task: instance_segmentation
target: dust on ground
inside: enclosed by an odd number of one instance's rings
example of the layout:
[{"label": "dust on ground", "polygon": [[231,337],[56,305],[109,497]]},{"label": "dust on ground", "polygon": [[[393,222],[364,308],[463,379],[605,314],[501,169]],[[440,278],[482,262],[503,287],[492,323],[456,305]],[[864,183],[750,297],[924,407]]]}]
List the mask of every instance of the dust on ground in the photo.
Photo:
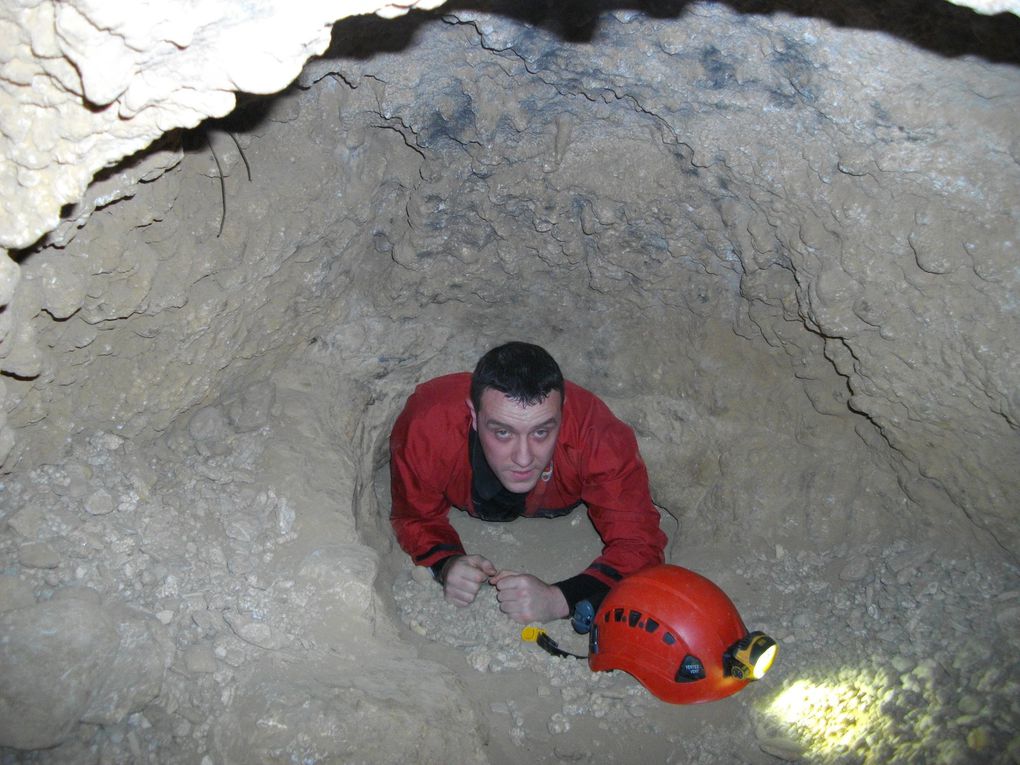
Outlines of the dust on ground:
[{"label": "dust on ground", "polygon": [[[728,699],[701,705],[671,705],[658,700],[624,672],[590,672],[585,661],[554,657],[520,638],[520,627],[501,614],[492,589],[484,589],[473,605],[460,609],[444,602],[438,585],[420,569],[406,568],[393,589],[402,619],[425,653],[456,667],[492,731],[489,746],[494,762],[568,762],[767,763],[786,760],[825,763],[1011,763],[1019,761],[1020,679],[1015,653],[1020,604],[1020,581],[1013,567],[945,556],[933,549],[891,539],[885,548],[841,547],[821,553],[776,546],[768,553],[703,547],[680,537],[671,562],[699,571],[720,585],[734,601],[749,629],[761,629],[780,641],[779,660],[767,676]],[[510,524],[488,524],[453,510],[452,519],[469,552],[480,552],[501,567],[527,571],[551,582],[578,572],[599,553],[600,542],[581,508],[568,518],[520,519]],[[563,621],[544,626],[564,649],[587,655],[587,642]]]},{"label": "dust on ground", "polygon": [[[59,614],[97,613],[89,650],[110,658],[103,673],[52,673],[69,654],[45,654],[24,676],[52,689],[53,708],[79,697],[86,717],[63,720],[68,732],[57,747],[0,750],[0,763],[190,763],[204,765],[243,761],[230,752],[258,752],[262,762],[394,762],[416,747],[415,736],[437,735],[432,752],[477,733],[479,761],[705,763],[1015,763],[1020,761],[1020,651],[1020,581],[1015,567],[996,555],[981,556],[894,539],[868,547],[848,542],[828,550],[801,549],[795,534],[783,545],[722,546],[699,543],[696,530],[663,520],[673,539],[671,561],[707,575],[730,595],[750,629],[763,629],[780,642],[779,659],[770,674],[729,699],[683,707],[660,702],[624,672],[591,673],[583,660],[555,658],[520,640],[520,627],[500,614],[491,589],[465,610],[444,603],[439,587],[401,555],[384,555],[386,592],[371,592],[372,561],[356,558],[358,547],[332,544],[344,531],[342,520],[304,510],[314,489],[310,480],[275,485],[259,467],[270,439],[265,426],[210,439],[211,415],[183,441],[146,450],[111,433],[96,433],[71,443],[65,460],[3,481],[0,538],[0,617],[6,630],[25,636],[23,616],[44,605]],[[488,555],[499,566],[529,571],[551,581],[579,572],[597,553],[599,542],[582,509],[565,518],[486,525],[455,511],[452,516],[469,550]],[[343,613],[371,608],[374,597],[390,604],[402,624],[373,639],[403,642],[408,653],[447,668],[462,695],[456,705],[440,693],[442,674],[408,678],[404,688],[383,684],[366,635],[344,633]],[[587,641],[562,621],[545,626],[563,648],[585,654]],[[385,507],[384,468],[375,475],[380,513]],[[416,711],[428,707],[427,728],[410,729]],[[261,687],[270,707],[267,711],[252,700],[252,688]],[[325,602],[336,604],[336,622],[323,623]],[[343,458],[339,452],[319,454],[325,463]]]}]

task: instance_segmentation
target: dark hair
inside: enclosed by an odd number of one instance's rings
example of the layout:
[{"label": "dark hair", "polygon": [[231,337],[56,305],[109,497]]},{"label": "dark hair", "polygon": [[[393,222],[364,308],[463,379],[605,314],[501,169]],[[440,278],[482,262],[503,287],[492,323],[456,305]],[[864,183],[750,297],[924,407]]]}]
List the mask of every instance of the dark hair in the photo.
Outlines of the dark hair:
[{"label": "dark hair", "polygon": [[539,346],[517,341],[513,341],[489,350],[478,362],[472,375],[470,392],[471,400],[476,410],[480,410],[482,394],[486,388],[492,388],[504,394],[514,401],[526,406],[541,402],[554,390],[559,391],[562,399],[564,395],[564,379],[558,364],[546,350]]}]

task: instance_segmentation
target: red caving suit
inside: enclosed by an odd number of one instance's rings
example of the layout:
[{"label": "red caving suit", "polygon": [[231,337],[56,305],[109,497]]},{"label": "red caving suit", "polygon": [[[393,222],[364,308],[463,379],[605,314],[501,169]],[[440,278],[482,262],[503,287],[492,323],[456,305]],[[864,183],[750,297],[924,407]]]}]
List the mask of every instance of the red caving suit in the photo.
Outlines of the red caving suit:
[{"label": "red caving suit", "polygon": [[[662,562],[666,538],[659,526],[659,514],[651,500],[647,474],[632,429],[617,418],[595,394],[566,381],[561,427],[553,455],[551,477],[548,470],[524,499],[522,517],[553,517],[569,513],[580,503],[587,505],[589,517],[604,543],[602,554],[579,575],[555,584],[562,589],[572,611],[576,602],[595,593],[602,594],[617,580],[648,566]],[[466,402],[470,394],[470,373],[454,373],[425,382],[416,388],[396,421],[390,437],[392,510],[390,519],[399,543],[418,566],[435,566],[451,555],[466,553],[447,516],[451,505],[483,519],[486,514],[477,512],[472,489],[488,482],[490,493],[500,488],[477,445],[469,449],[469,441],[477,441]]]}]

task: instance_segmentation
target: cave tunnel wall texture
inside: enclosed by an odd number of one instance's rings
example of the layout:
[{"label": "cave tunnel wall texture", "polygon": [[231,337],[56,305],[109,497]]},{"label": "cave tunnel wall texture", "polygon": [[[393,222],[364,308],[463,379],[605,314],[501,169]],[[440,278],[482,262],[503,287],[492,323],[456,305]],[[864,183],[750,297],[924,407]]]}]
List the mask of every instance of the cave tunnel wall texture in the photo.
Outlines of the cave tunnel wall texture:
[{"label": "cave tunnel wall texture", "polygon": [[[900,513],[903,528],[940,536],[964,527],[1016,554],[1020,451],[1020,259],[1020,78],[1016,16],[980,16],[952,5],[914,2],[841,8],[811,3],[540,4],[458,3],[389,20],[368,15],[338,21],[329,50],[308,62],[295,82],[273,97],[242,96],[234,112],[189,131],[171,130],[150,147],[101,173],[50,234],[5,256],[2,363],[7,422],[0,437],[7,472],[58,459],[69,438],[103,429],[143,441],[168,431],[182,415],[287,366],[321,366],[322,384],[337,388],[337,411],[328,413],[338,439],[365,425],[360,414],[382,397],[390,403],[363,447],[379,452],[387,422],[415,382],[429,375],[470,366],[482,348],[514,336],[545,343],[573,378],[605,395],[635,426],[652,469],[656,499],[717,530],[755,518],[808,525],[816,542],[867,531],[867,512]],[[832,507],[831,473],[852,461],[862,489],[856,505]],[[774,501],[797,491],[809,504]]]}]

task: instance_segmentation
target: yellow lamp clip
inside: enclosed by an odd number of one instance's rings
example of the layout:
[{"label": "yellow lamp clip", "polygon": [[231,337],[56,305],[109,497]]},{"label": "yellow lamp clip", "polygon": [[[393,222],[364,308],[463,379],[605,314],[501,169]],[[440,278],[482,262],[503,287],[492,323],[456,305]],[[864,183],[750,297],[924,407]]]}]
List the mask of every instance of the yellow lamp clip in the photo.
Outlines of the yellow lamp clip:
[{"label": "yellow lamp clip", "polygon": [[537,642],[542,635],[546,634],[545,630],[532,626],[527,626],[522,629],[521,634],[521,640],[527,642]]}]

